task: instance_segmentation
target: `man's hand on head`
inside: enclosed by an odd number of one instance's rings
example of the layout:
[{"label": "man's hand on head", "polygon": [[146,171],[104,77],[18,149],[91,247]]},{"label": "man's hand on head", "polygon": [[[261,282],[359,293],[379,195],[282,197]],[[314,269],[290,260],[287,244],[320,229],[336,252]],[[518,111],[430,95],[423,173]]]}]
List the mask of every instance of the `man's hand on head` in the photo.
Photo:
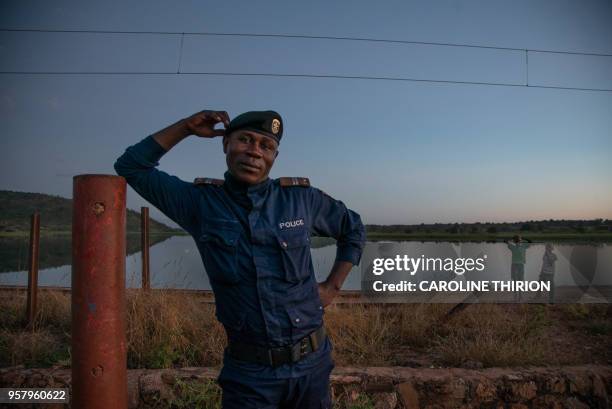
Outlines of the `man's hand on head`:
[{"label": "man's hand on head", "polygon": [[199,137],[208,138],[213,138],[217,136],[225,136],[225,129],[215,129],[215,126],[220,123],[226,128],[230,125],[230,119],[228,113],[225,111],[220,111],[204,110],[190,116],[183,120],[187,129],[190,133]]},{"label": "man's hand on head", "polygon": [[228,113],[224,111],[215,111],[205,110],[192,115],[186,118],[182,119],[171,125],[153,134],[153,138],[167,151],[183,140],[191,135],[195,135],[199,137],[212,138],[225,135],[225,129],[215,129],[215,126],[220,123],[227,128],[230,122]]}]

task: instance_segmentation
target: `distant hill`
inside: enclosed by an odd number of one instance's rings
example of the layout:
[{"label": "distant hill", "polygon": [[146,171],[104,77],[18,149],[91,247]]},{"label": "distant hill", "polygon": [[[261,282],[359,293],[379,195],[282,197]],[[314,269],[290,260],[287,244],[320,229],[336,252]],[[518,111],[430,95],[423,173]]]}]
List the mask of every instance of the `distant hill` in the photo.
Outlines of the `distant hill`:
[{"label": "distant hill", "polygon": [[[71,231],[72,225],[72,199],[38,193],[31,193],[0,190],[0,233],[7,232],[17,232],[30,231],[30,217],[37,210],[41,216],[41,232]],[[127,232],[140,232],[140,213],[132,210],[127,209]],[[150,219],[150,233],[181,233],[182,229],[175,229],[153,219]]]}]

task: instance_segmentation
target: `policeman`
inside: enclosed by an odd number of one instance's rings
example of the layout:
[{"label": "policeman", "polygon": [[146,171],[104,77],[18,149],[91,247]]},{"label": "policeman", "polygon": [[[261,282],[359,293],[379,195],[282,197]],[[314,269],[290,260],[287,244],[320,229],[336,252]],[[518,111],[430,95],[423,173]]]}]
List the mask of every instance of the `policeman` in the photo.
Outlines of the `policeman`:
[{"label": "policeman", "polygon": [[[193,236],[202,258],[215,296],[217,318],[224,326],[228,340],[218,381],[222,389],[223,408],[325,408],[330,406],[329,375],[334,366],[331,356],[332,347],[323,327],[323,308],[331,303],[352,267],[359,263],[365,239],[364,227],[358,215],[310,184],[307,178],[285,177],[273,180],[267,177],[278,154],[278,147],[283,134],[283,120],[275,111],[250,111],[231,120],[225,111],[202,111],[177,122],[130,147],[115,163],[116,172],[125,178],[132,188]],[[176,144],[191,135],[206,138],[221,136],[227,165],[224,179],[200,178],[188,183],[157,169],[158,160]],[[310,254],[311,235],[334,237],[337,241],[336,261],[326,281],[317,285]]]}]

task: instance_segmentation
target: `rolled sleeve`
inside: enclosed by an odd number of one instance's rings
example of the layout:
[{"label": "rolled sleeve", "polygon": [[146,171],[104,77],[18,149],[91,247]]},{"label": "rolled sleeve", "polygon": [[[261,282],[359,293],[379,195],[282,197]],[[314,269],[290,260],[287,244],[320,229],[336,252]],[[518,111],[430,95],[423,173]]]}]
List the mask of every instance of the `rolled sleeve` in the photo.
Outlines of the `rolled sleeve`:
[{"label": "rolled sleeve", "polygon": [[349,209],[340,201],[334,199],[318,189],[313,188],[313,196],[314,207],[312,229],[313,233],[320,236],[332,237],[337,240],[337,245],[336,260],[350,262],[355,265],[359,264],[365,242],[365,230],[359,214]]},{"label": "rolled sleeve", "polygon": [[358,248],[351,246],[342,246],[338,245],[336,255],[336,260],[341,261],[345,261],[350,262],[354,265],[359,264],[361,258],[362,252],[362,248]]}]

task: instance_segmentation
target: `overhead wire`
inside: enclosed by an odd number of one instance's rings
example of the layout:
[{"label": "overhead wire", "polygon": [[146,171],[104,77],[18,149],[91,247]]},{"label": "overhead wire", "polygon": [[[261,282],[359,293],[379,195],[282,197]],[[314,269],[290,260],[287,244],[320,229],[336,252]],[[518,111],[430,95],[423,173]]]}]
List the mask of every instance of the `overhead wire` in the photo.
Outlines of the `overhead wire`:
[{"label": "overhead wire", "polygon": [[[472,44],[415,41],[358,37],[347,37],[277,34],[245,33],[193,32],[149,31],[80,30],[23,29],[14,29],[0,28],[0,32],[72,33],[103,34],[130,34],[181,35],[178,69],[177,72],[161,71],[52,71],[0,71],[0,74],[41,75],[199,75],[222,76],[251,76],[289,78],[319,78],[342,79],[400,81],[435,83],[511,87],[519,87],[584,91],[612,92],[612,89],[529,84],[528,59],[529,52],[602,57],[612,57],[612,54],[584,52],[504,47]],[[520,84],[471,81],[441,80],[401,77],[354,76],[348,75],[321,74],[254,73],[240,72],[211,72],[201,71],[181,72],[181,65],[184,39],[184,35],[219,36],[257,37],[302,39],[338,40],[423,45],[435,46],[459,47],[508,51],[520,51],[526,53],[526,84]]]},{"label": "overhead wire", "polygon": [[491,49],[513,51],[524,51],[526,50],[534,52],[563,54],[593,56],[612,57],[612,54],[588,52],[557,50],[535,49],[511,47],[505,47],[485,45],[459,43],[437,42],[430,42],[409,40],[387,39],[363,37],[335,36],[325,36],[282,34],[246,33],[195,32],[153,31],[125,31],[103,30],[70,30],[40,29],[14,29],[0,28],[0,32],[33,32],[56,33],[81,33],[104,34],[147,34],[170,35],[190,35],[213,36],[265,37],[276,38],[292,38],[309,39],[338,40],[408,44],[457,47]]}]

